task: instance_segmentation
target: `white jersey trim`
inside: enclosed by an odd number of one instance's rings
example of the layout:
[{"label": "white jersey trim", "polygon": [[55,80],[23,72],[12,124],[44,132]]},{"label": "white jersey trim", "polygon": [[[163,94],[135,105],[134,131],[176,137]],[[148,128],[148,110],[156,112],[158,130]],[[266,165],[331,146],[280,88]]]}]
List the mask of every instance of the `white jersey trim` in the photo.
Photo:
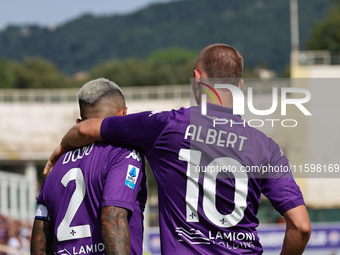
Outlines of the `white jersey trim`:
[{"label": "white jersey trim", "polygon": [[37,209],[35,217],[39,219],[48,220],[48,221],[52,220],[50,218],[49,212],[48,214],[48,209],[43,205],[39,205]]}]

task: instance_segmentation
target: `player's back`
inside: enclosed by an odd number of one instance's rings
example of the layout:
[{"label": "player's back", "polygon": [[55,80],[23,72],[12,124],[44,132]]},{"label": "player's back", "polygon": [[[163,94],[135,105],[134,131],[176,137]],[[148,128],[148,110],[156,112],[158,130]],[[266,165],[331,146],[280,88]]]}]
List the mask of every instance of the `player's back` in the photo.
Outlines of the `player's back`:
[{"label": "player's back", "polygon": [[[287,166],[288,161],[277,145],[263,134],[245,124],[239,116],[232,115],[232,109],[210,105],[208,111],[211,115],[202,116],[200,107],[195,107],[157,114],[155,116],[164,126],[148,158],[157,179],[159,188],[159,201],[162,254],[172,254],[176,252],[180,254],[261,254],[262,250],[256,230],[258,223],[257,214],[261,193],[269,196],[275,208],[282,212],[291,206],[295,206],[293,200],[303,203],[298,187],[292,179],[290,173],[284,174],[279,177],[264,175],[257,169],[272,164]],[[280,187],[285,187],[285,195],[280,194]],[[231,120],[240,124],[230,126]],[[248,171],[252,166],[254,171]],[[213,120],[220,120],[219,124]],[[294,185],[290,191],[290,184]]]},{"label": "player's back", "polygon": [[146,190],[143,160],[132,150],[97,143],[67,152],[59,160],[45,182],[37,201],[46,206],[54,226],[55,240],[55,254],[105,254],[105,247],[103,243],[100,220],[102,206],[117,206],[125,208],[133,212],[129,224],[133,229],[131,239],[131,248],[132,254],[142,254],[143,216],[142,216],[146,200]]},{"label": "player's back", "polygon": [[[294,181],[291,174],[287,159],[276,143],[257,130],[248,126],[240,117],[232,114],[232,109],[209,104],[206,117],[201,114],[201,107],[182,108],[168,112],[144,112],[121,117],[112,117],[104,119],[101,126],[101,136],[105,142],[113,142],[135,146],[143,151],[150,164],[158,184],[159,218],[162,254],[262,254],[262,249],[256,231],[258,220],[256,216],[258,210],[261,193],[267,196],[277,210],[281,213],[304,203],[300,190]],[[289,171],[284,172],[263,174],[257,170],[270,166],[282,166]],[[248,172],[249,167],[255,170]],[[233,120],[234,126],[230,125]]]}]

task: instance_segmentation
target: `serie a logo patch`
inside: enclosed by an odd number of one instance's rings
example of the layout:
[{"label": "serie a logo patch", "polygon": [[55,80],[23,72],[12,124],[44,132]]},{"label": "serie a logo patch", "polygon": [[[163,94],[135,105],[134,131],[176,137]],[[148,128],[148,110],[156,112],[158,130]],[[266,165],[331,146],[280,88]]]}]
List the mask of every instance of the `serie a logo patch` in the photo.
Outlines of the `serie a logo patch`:
[{"label": "serie a logo patch", "polygon": [[126,176],[125,185],[133,189],[134,189],[137,181],[140,170],[140,169],[135,166],[129,164]]}]

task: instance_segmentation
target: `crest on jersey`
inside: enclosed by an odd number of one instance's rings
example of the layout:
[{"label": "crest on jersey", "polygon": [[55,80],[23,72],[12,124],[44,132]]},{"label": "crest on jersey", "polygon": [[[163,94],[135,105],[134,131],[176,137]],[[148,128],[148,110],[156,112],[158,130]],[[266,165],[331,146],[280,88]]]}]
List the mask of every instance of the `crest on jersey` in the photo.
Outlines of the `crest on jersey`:
[{"label": "crest on jersey", "polygon": [[131,157],[136,160],[141,161],[141,157],[138,151],[134,150],[132,150],[128,156],[125,158],[130,158]]},{"label": "crest on jersey", "polygon": [[125,185],[131,188],[132,189],[134,189],[137,181],[140,170],[138,167],[134,166],[129,164],[128,167],[126,176]]},{"label": "crest on jersey", "polygon": [[281,155],[281,156],[285,156],[285,154],[282,149],[280,149]]},{"label": "crest on jersey", "polygon": [[71,253],[66,249],[64,249],[59,251],[58,250],[57,255],[71,255]]},{"label": "crest on jersey", "polygon": [[151,117],[153,115],[158,114],[156,113],[161,113],[163,111],[151,111],[151,114],[150,112],[149,117]]}]

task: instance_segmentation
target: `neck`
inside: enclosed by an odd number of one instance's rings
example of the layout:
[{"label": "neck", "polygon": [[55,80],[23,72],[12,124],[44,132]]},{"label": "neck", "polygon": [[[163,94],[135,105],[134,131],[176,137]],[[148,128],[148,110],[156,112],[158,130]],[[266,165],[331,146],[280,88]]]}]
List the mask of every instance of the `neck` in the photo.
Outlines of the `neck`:
[{"label": "neck", "polygon": [[[233,99],[231,95],[227,95],[231,93],[227,93],[226,95],[222,96],[220,96],[221,101],[220,103],[219,99],[215,98],[216,100],[214,101],[210,96],[207,96],[207,103],[215,104],[215,101],[217,105],[221,105],[221,106],[229,108],[233,108]],[[222,101],[222,105],[221,104]]]}]

